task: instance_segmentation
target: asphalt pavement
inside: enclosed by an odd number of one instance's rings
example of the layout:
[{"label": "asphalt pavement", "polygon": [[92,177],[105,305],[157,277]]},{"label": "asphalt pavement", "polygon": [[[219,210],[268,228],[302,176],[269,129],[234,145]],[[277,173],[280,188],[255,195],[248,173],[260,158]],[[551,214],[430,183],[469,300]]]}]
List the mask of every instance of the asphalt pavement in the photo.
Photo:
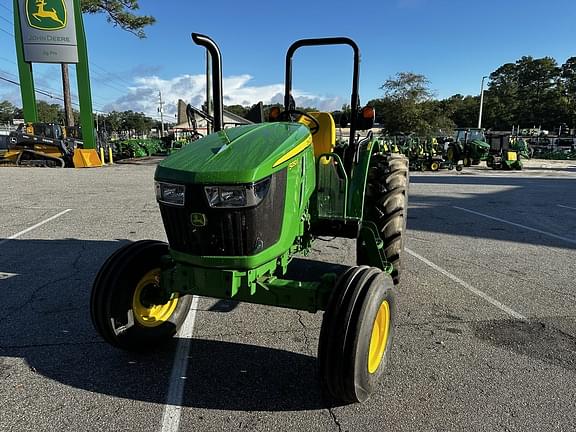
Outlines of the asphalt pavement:
[{"label": "asphalt pavement", "polygon": [[[92,280],[105,259],[121,245],[140,239],[166,240],[153,189],[154,163],[145,162],[93,169],[62,169],[0,168],[0,216],[0,431],[254,431],[287,430],[350,431],[576,431],[576,162],[530,161],[522,172],[497,172],[483,168],[412,174],[404,270],[398,293],[398,317],[390,367],[377,393],[364,404],[333,406],[323,400],[318,387],[316,354],[322,315],[202,298],[195,305],[187,324],[191,337],[183,333],[161,351],[147,355],[122,352],[106,344],[93,330],[88,309]],[[354,264],[354,243],[349,240],[316,241],[311,256],[295,259],[296,271],[307,274]]]}]

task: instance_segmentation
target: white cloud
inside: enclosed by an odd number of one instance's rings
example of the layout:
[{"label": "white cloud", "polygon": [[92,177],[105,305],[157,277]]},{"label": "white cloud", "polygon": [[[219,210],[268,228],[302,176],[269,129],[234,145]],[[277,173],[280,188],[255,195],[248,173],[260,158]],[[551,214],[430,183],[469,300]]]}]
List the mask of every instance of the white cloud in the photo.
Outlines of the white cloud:
[{"label": "white cloud", "polygon": [[[163,79],[157,76],[140,77],[135,79],[135,85],[129,88],[129,93],[119,98],[115,102],[108,104],[103,108],[107,111],[119,111],[130,110],[144,113],[152,117],[158,117],[159,90],[162,92],[162,98],[165,103],[164,108],[165,119],[169,121],[174,118],[177,108],[177,100],[181,99],[197,107],[201,106],[205,99],[205,74],[191,75],[186,74],[170,79]],[[253,76],[245,74],[243,75],[224,77],[223,82],[224,104],[249,106],[260,101],[266,104],[283,102],[284,84],[274,84],[258,86],[250,85]],[[311,107],[316,107],[321,110],[333,111],[340,108],[344,101],[338,96],[319,96],[295,90],[293,92],[298,106]]]}]

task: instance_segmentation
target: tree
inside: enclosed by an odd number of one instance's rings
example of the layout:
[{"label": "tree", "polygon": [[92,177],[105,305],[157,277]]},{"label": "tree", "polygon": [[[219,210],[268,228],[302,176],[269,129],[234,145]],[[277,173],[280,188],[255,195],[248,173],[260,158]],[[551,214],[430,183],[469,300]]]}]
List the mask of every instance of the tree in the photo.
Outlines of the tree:
[{"label": "tree", "polygon": [[120,28],[134,34],[140,38],[144,38],[145,34],[143,29],[147,26],[155,23],[155,18],[147,15],[138,15],[132,12],[139,10],[138,0],[81,0],[82,13],[93,14],[103,13],[107,15],[107,21]]},{"label": "tree", "polygon": [[561,83],[563,95],[565,99],[566,107],[566,115],[568,123],[571,127],[576,127],[576,57],[570,57],[561,67]]},{"label": "tree", "polygon": [[459,127],[470,127],[476,125],[478,119],[480,99],[479,96],[464,96],[460,94],[457,94],[438,102],[441,112],[450,118],[455,125]]},{"label": "tree", "polygon": [[16,116],[18,109],[10,102],[5,100],[5,101],[0,102],[0,123],[8,123],[12,121]]},{"label": "tree", "polygon": [[50,104],[44,101],[38,101],[37,105],[38,119],[40,122],[53,123],[62,123],[63,117],[63,112],[61,106],[58,104]]},{"label": "tree", "polygon": [[501,66],[490,74],[490,80],[485,96],[484,124],[493,128],[502,130],[511,129],[513,125],[518,124],[517,111],[518,113],[518,68],[516,64],[512,63],[508,63]]},{"label": "tree", "polygon": [[524,56],[516,62],[517,72],[517,82],[518,88],[517,92],[518,104],[517,120],[522,124],[530,126],[536,126],[541,125],[549,129],[554,127],[558,113],[553,112],[559,108],[558,101],[561,96],[558,85],[560,78],[560,69],[554,59],[550,57],[544,57],[539,59],[535,59],[529,56]]},{"label": "tree", "polygon": [[249,110],[250,109],[241,105],[230,105],[225,107],[227,111],[240,116],[245,118],[245,116]]},{"label": "tree", "polygon": [[410,72],[401,72],[386,80],[380,88],[384,91],[384,97],[378,100],[368,102],[375,107],[378,116],[378,121],[384,124],[389,133],[404,132],[413,132],[423,135],[436,134],[440,129],[444,130],[453,128],[453,122],[442,111],[436,101],[433,100],[434,93],[429,88],[429,80],[423,75]]}]

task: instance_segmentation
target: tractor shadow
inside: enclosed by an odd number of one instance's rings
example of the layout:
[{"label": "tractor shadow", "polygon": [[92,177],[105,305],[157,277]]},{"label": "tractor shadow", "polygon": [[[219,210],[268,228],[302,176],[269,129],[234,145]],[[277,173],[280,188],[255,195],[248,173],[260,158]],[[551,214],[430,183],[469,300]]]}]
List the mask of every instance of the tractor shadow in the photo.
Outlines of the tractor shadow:
[{"label": "tractor shadow", "polygon": [[[98,394],[165,405],[178,337],[153,353],[145,355],[125,352],[111,347],[97,335],[91,323],[89,307],[91,286],[97,271],[109,255],[128,241],[88,241],[68,239],[63,240],[14,240],[9,248],[0,249],[0,272],[12,273],[11,277],[0,280],[3,296],[0,306],[0,382],[7,388],[22,386],[33,391],[30,382],[42,377],[47,378],[44,385],[54,389],[55,383]],[[257,345],[192,338],[184,393],[183,406],[223,410],[252,411],[291,411],[320,409],[335,405],[323,399],[320,390],[315,356]],[[311,279],[325,272],[339,272],[347,267],[308,260],[294,260],[290,267],[303,278]],[[218,312],[230,311],[236,307],[235,302],[219,302]],[[22,370],[18,362],[6,361],[1,358],[19,358],[25,361],[29,371]]]},{"label": "tractor shadow", "polygon": [[[503,177],[493,177],[469,175],[416,175],[409,178],[414,192],[410,195],[407,225],[409,230],[435,233],[479,239],[486,239],[567,249],[576,249],[576,213],[572,210],[563,209],[558,205],[576,202],[576,177],[561,179],[557,178]],[[532,232],[524,228],[470,213],[477,212],[566,238],[568,241]],[[434,194],[437,189],[442,190],[442,194]]]}]

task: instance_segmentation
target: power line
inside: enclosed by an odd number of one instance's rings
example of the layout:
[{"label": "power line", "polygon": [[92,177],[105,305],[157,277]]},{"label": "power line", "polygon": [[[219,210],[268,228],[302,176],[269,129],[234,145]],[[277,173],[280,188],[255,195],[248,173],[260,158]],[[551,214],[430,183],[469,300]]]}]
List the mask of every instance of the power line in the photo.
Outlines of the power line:
[{"label": "power line", "polygon": [[117,81],[121,81],[125,83],[126,85],[131,86],[132,86],[132,83],[130,83],[123,78],[122,78],[118,75],[114,73],[109,71],[102,67],[98,65],[93,62],[90,62],[88,63],[96,68],[101,70],[111,76],[116,78]]},{"label": "power line", "polygon": [[[64,100],[63,98],[41,89],[35,89],[35,93],[36,92],[43,95],[63,102]],[[2,80],[11,83],[15,85],[20,86],[20,83],[16,81],[0,76],[0,80]],[[102,107],[94,106],[93,105],[93,109],[95,109],[99,111],[104,111]],[[80,106],[78,102],[72,102],[73,105]]]},{"label": "power line", "polygon": [[14,37],[14,34],[11,33],[7,31],[0,27],[0,31],[1,31],[6,34],[12,37]]},{"label": "power line", "polygon": [[9,20],[2,16],[0,16],[0,20],[1,19],[6,22],[10,24],[11,25],[13,25],[13,22]]}]

